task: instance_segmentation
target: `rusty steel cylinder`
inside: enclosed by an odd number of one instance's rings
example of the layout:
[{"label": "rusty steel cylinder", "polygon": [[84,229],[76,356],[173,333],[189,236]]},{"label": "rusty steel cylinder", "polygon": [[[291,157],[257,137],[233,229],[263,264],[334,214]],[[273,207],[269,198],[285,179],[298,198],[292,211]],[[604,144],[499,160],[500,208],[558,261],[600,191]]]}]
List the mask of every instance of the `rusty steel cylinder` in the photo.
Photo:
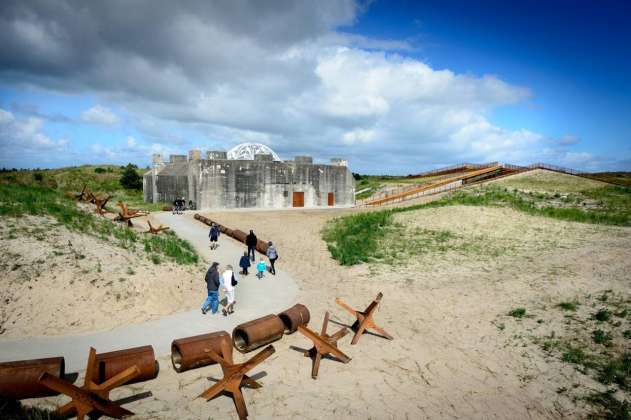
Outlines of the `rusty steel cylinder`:
[{"label": "rusty steel cylinder", "polygon": [[278,314],[279,317],[282,321],[285,327],[285,333],[290,334],[297,330],[298,326],[306,326],[310,319],[310,313],[307,307],[299,303],[292,307]]},{"label": "rusty steel cylinder", "polygon": [[240,353],[246,353],[273,342],[281,339],[284,333],[285,326],[281,320],[277,315],[271,314],[239,325],[233,330],[232,337],[234,346]]},{"label": "rusty steel cylinder", "polygon": [[257,240],[256,249],[257,251],[265,255],[267,254],[268,244],[269,243],[260,239],[259,239]]},{"label": "rusty steel cylinder", "polygon": [[208,349],[212,350],[220,356],[229,361],[232,361],[232,345],[230,335],[225,331],[219,331],[185,338],[177,339],[172,342],[171,349],[171,358],[174,369],[178,372],[182,372],[208,365],[215,364],[208,354],[205,350]]},{"label": "rusty steel cylinder", "polygon": [[97,368],[92,379],[99,384],[104,382],[126,369],[135,365],[139,368],[140,374],[127,383],[135,383],[154,379],[158,376],[159,365],[155,358],[154,350],[152,346],[142,346],[139,347],[97,354],[96,357]]},{"label": "rusty steel cylinder", "polygon": [[0,396],[10,399],[18,400],[23,399],[41,397],[58,395],[58,393],[39,383],[38,379],[45,372],[63,379],[65,374],[65,361],[63,357],[48,358],[0,363]]},{"label": "rusty steel cylinder", "polygon": [[243,243],[245,243],[245,242],[247,235],[246,233],[240,230],[233,230],[232,235],[233,238]]}]

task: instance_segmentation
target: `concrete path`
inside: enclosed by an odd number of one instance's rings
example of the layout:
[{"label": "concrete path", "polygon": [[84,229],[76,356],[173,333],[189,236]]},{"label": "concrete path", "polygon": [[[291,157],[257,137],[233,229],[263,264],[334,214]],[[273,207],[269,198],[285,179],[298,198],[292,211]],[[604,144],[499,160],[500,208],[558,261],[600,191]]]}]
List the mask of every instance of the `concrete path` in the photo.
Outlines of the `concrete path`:
[{"label": "concrete path", "polygon": [[[298,290],[294,281],[284,272],[278,270],[275,276],[267,273],[261,281],[252,273],[248,276],[239,276],[239,283],[236,289],[236,305],[234,314],[226,317],[220,314],[202,314],[199,308],[203,302],[194,302],[196,309],[167,316],[140,324],[120,327],[107,331],[57,337],[39,337],[20,340],[0,341],[0,361],[22,360],[58,356],[65,356],[66,371],[71,372],[85,369],[89,347],[95,347],[98,353],[144,345],[153,345],[157,357],[170,354],[170,345],[173,339],[222,330],[231,333],[233,328],[240,323],[271,313],[277,313],[295,304]],[[193,219],[193,211],[180,216],[163,212],[152,215],[158,222],[171,227],[180,237],[191,242],[203,259],[209,262],[216,261],[220,263],[220,271],[228,264],[238,268],[238,261],[246,246],[224,235],[220,236],[218,249],[210,251],[207,226]],[[248,226],[235,227],[247,231]],[[200,278],[200,287],[204,287],[203,282]]]}]

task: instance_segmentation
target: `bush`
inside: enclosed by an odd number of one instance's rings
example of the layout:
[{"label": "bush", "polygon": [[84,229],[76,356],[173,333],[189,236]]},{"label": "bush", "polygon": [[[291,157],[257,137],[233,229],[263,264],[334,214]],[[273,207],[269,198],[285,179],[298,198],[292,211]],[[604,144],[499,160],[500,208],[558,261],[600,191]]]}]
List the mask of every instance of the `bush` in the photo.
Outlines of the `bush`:
[{"label": "bush", "polygon": [[120,184],[126,189],[131,189],[138,190],[142,189],[143,183],[142,177],[138,174],[136,166],[130,163],[125,167],[122,175],[120,179]]},{"label": "bush", "polygon": [[39,172],[37,172],[33,174],[34,179],[38,182],[42,182],[43,180],[43,174]]},{"label": "bush", "polygon": [[94,172],[98,174],[105,173],[106,171],[106,169],[99,167],[98,167],[94,169]]},{"label": "bush", "polygon": [[508,314],[508,315],[516,318],[523,318],[526,314],[526,309],[524,308],[517,308],[513,310],[511,310]]}]

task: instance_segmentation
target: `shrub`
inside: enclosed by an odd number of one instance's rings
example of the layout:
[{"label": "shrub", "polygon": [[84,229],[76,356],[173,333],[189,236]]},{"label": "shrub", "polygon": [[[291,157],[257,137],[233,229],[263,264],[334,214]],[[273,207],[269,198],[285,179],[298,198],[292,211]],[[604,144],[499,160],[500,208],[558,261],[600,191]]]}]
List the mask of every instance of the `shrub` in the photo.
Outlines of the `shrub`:
[{"label": "shrub", "polygon": [[136,166],[130,163],[125,167],[122,175],[120,179],[120,184],[126,189],[131,189],[138,190],[142,189],[143,183],[142,177],[138,174]]},{"label": "shrub", "polygon": [[597,321],[602,322],[608,321],[611,317],[611,312],[605,309],[601,309],[593,316]]},{"label": "shrub", "polygon": [[98,167],[94,169],[94,172],[98,174],[105,173],[106,171],[106,169],[99,167]]},{"label": "shrub", "polygon": [[611,334],[608,333],[602,330],[598,329],[599,330],[594,330],[592,333],[592,338],[595,343],[600,344],[608,345],[611,342],[612,338]]},{"label": "shrub", "polygon": [[524,308],[517,308],[512,310],[507,314],[510,316],[517,318],[523,318],[526,314],[526,309]]},{"label": "shrub", "polygon": [[38,182],[42,182],[43,180],[43,174],[39,172],[35,172],[33,175],[34,180]]},{"label": "shrub", "polygon": [[558,306],[559,307],[564,310],[571,311],[575,311],[577,308],[579,304],[576,302],[561,302],[563,303],[559,303]]}]

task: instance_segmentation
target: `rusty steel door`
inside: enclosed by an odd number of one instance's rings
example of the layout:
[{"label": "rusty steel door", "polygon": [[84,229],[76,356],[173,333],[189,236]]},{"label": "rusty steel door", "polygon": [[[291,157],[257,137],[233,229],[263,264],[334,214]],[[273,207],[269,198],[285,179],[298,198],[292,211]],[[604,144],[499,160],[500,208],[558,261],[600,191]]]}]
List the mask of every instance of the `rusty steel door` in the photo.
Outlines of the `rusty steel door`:
[{"label": "rusty steel door", "polygon": [[334,206],[335,201],[334,194],[333,192],[329,192],[328,195],[328,206]]},{"label": "rusty steel door", "polygon": [[293,207],[304,207],[304,192],[293,192]]}]

